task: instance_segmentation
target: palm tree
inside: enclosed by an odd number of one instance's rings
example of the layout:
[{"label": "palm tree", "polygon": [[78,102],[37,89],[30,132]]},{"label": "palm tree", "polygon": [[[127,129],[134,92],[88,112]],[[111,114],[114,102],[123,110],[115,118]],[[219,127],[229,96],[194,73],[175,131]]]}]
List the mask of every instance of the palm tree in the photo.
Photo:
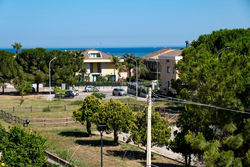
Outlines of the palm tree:
[{"label": "palm tree", "polygon": [[114,74],[116,77],[115,70],[118,70],[118,76],[119,74],[119,68],[121,65],[120,58],[117,56],[112,55],[111,60],[114,65],[115,69],[114,67]]},{"label": "palm tree", "polygon": [[22,47],[21,43],[15,42],[16,43],[12,44],[13,49],[15,49],[16,50],[16,54],[20,53],[19,52],[19,51]]},{"label": "palm tree", "polygon": [[126,68],[127,68],[128,77],[130,80],[131,74],[131,69],[134,69],[136,67],[134,59],[135,60],[136,60],[134,54],[129,54],[125,53],[127,54],[123,55],[124,59],[124,63]]},{"label": "palm tree", "polygon": [[123,55],[123,56],[125,60],[125,65],[127,69],[128,73],[128,77],[131,78],[131,70],[134,69],[132,70],[136,71],[136,65],[135,61],[137,62],[138,66],[138,77],[143,76],[145,76],[149,71],[145,64],[143,63],[143,59],[139,57],[135,57],[134,54],[127,54]]}]

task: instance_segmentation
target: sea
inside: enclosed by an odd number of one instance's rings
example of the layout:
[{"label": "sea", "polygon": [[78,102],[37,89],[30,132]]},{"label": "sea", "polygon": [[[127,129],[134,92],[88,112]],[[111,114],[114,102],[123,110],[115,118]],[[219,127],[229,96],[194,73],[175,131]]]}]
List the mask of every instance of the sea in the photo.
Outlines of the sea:
[{"label": "sea", "polygon": [[[133,54],[137,57],[140,57],[152,52],[159,50],[163,48],[167,48],[178,49],[184,48],[184,46],[175,46],[173,47],[128,47],[110,48],[92,48],[92,49],[96,49],[103,52],[108,53],[112,55],[119,56],[121,56],[127,53],[132,54]],[[56,49],[64,51],[69,50],[78,50],[85,49],[89,49],[91,48],[46,48],[46,50],[51,50]],[[11,52],[15,52],[16,51],[12,48],[0,48],[0,50],[6,50]],[[25,49],[27,48],[22,48]]]}]

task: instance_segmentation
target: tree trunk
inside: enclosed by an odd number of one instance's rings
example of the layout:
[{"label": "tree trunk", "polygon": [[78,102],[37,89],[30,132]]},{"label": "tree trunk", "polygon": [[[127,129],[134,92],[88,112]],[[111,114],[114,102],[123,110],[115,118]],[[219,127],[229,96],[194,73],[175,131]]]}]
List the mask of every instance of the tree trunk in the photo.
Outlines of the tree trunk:
[{"label": "tree trunk", "polygon": [[37,83],[37,91],[35,92],[39,93],[39,83]]},{"label": "tree trunk", "polygon": [[189,154],[188,165],[191,166],[191,154]]},{"label": "tree trunk", "polygon": [[185,155],[185,166],[188,166],[188,157],[189,156]]},{"label": "tree trunk", "polygon": [[129,82],[131,82],[131,68],[128,68],[128,72]]},{"label": "tree trunk", "polygon": [[114,145],[118,145],[118,134],[117,130],[114,130]]},{"label": "tree trunk", "polygon": [[91,135],[91,122],[87,121],[86,126],[87,132],[90,137]]},{"label": "tree trunk", "polygon": [[2,94],[6,93],[5,92],[5,87],[4,89],[5,85],[6,84],[2,83]]}]

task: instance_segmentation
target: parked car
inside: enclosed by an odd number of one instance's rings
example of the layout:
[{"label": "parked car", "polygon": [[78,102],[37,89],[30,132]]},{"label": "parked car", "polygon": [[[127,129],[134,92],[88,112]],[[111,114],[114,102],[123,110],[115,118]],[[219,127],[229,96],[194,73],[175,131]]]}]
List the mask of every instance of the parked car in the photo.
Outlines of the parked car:
[{"label": "parked car", "polygon": [[84,91],[87,92],[98,92],[99,91],[98,88],[97,88],[94,86],[93,86],[89,85],[91,86],[86,86]]},{"label": "parked car", "polygon": [[74,98],[75,96],[72,90],[68,90],[68,91],[60,93],[56,93],[55,96],[55,98]]},{"label": "parked car", "polygon": [[77,90],[72,90],[73,94],[76,96],[80,95],[79,94],[79,91]]},{"label": "parked car", "polygon": [[118,88],[120,89],[116,88],[114,89],[113,90],[112,95],[114,96],[118,95],[119,96],[126,96],[127,94],[127,92],[123,89],[122,89]]}]

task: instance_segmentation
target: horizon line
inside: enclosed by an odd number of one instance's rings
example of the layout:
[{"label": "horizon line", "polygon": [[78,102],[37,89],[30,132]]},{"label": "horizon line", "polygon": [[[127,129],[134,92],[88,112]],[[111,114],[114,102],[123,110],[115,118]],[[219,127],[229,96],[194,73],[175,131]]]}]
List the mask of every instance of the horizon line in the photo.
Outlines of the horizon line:
[{"label": "horizon line", "polygon": [[[37,48],[53,49],[55,48],[58,49],[72,48],[76,49],[80,48],[78,49],[85,48],[83,49],[90,48],[170,48],[175,47],[184,48],[187,46],[182,45],[184,46],[123,46],[125,47],[121,46],[115,46],[99,47],[24,47],[20,49],[24,49]],[[0,47],[0,49],[14,49],[11,47]]]}]

